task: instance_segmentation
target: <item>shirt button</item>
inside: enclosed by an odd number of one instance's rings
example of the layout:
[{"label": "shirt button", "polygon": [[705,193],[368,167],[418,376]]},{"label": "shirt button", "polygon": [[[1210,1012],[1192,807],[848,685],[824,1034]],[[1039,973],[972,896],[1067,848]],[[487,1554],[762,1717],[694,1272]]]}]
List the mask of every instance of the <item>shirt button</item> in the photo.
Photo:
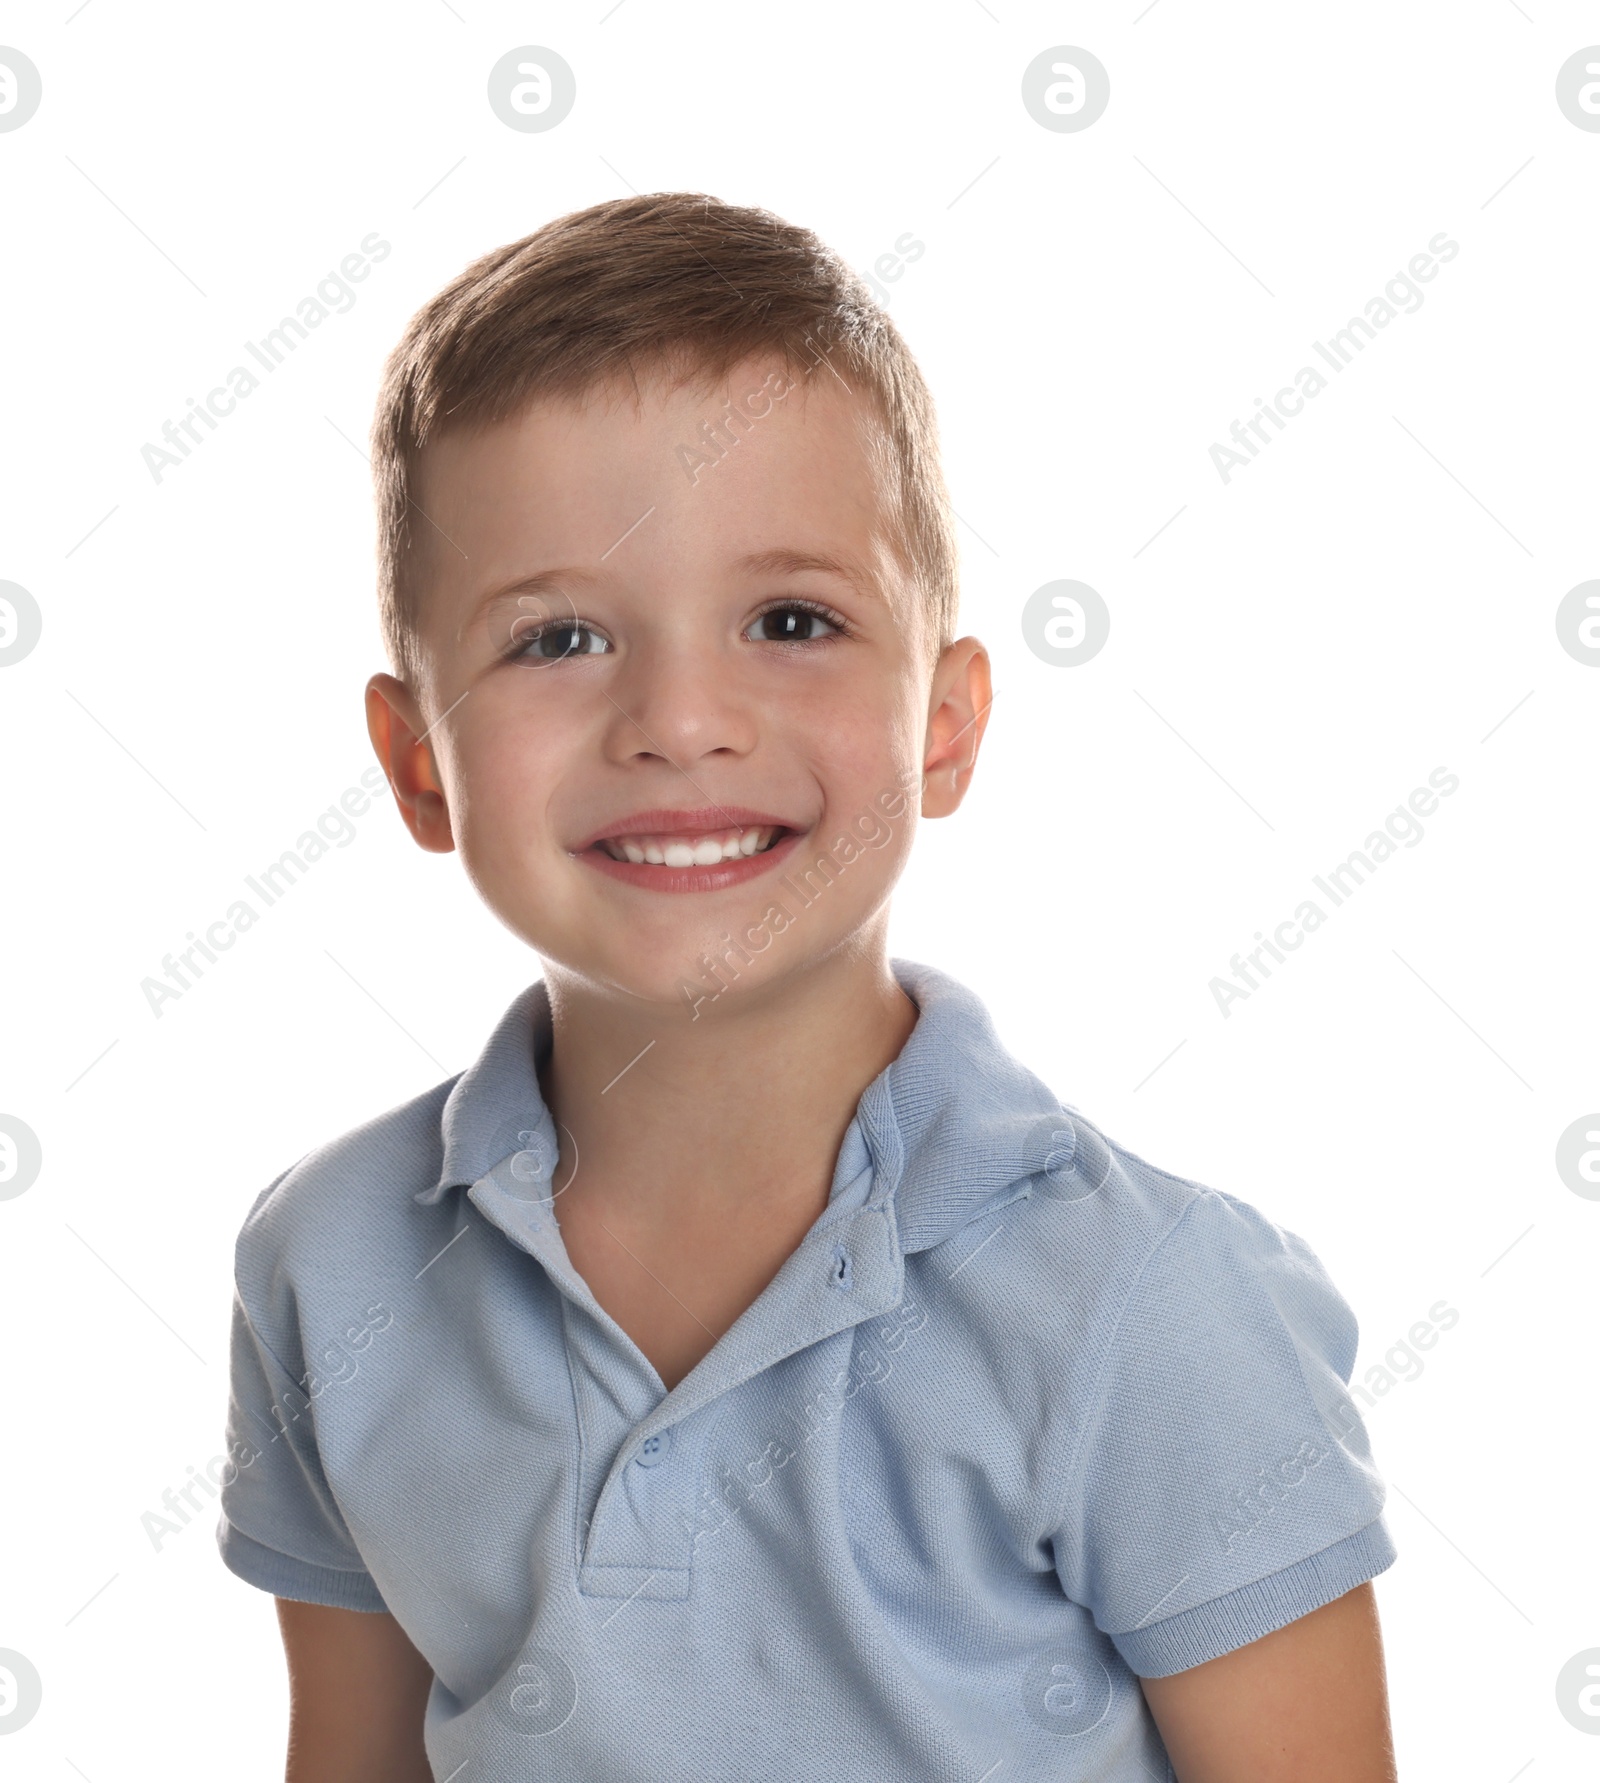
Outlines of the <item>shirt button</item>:
[{"label": "shirt button", "polygon": [[665,1428],[645,1438],[636,1453],[635,1460],[639,1465],[648,1467],[657,1465],[666,1459],[671,1447],[671,1427]]}]

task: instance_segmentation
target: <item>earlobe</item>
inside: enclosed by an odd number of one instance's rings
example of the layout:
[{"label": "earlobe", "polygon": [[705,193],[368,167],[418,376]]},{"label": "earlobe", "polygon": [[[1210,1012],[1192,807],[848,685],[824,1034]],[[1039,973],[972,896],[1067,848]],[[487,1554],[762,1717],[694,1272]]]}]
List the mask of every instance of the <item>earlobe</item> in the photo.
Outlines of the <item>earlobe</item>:
[{"label": "earlobe", "polygon": [[448,810],[422,716],[409,687],[390,674],[374,674],[366,687],[366,714],[369,736],[392,791],[403,821],[419,845],[431,852],[451,852],[455,846]]}]

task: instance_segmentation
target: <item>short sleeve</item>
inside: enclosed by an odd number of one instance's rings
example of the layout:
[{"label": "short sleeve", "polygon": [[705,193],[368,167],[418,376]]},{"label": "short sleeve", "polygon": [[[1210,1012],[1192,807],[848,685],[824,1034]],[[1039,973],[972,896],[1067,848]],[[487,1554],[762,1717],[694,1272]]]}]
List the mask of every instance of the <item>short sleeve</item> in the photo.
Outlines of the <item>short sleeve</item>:
[{"label": "short sleeve", "polygon": [[327,1482],[317,1448],[311,1404],[304,1390],[261,1339],[236,1288],[232,1312],[227,1453],[216,1538],[223,1562],[241,1578],[274,1595],[334,1607],[377,1612],[387,1607],[364,1563]]},{"label": "short sleeve", "polygon": [[1057,1574],[1068,1596],[1085,1606],[1136,1675],[1158,1678],[1239,1648],[1331,1601],[1391,1565],[1396,1553],[1381,1517],[1384,1493],[1358,1412],[1346,1389],[1356,1356],[1357,1321],[1308,1245],[1233,1197],[1209,1189],[1198,1194],[1146,1262],[1124,1306],[1066,1476],[1066,1493],[1052,1540]]}]

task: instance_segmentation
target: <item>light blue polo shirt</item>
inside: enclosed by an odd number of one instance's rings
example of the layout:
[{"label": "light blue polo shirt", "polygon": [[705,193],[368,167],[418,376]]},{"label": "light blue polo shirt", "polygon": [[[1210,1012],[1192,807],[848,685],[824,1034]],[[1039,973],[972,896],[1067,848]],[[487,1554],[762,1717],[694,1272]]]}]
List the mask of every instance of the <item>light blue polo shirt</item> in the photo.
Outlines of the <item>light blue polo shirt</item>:
[{"label": "light blue polo shirt", "polygon": [[434,1671],[424,1733],[435,1778],[480,1783],[529,1778],[672,1783],[757,1779],[1143,1783],[1172,1774],[1136,1680],[1198,1665],[1312,1611],[1391,1564],[1382,1486],[1346,1386],[1356,1353],[1356,1321],[1308,1246],[1238,1199],[1160,1170],[1111,1140],[1004,1050],[978,997],[943,971],[896,959],[891,969],[920,1012],[903,1052],[866,1088],[841,1148],[827,1207],[763,1293],[672,1392],[571,1267],[548,1196],[556,1134],[535,1073],[552,1042],[543,981],[517,996],[471,1069],[305,1156],[255,1199],[237,1240],[228,1466],[217,1538],[226,1564],[266,1592],[329,1605],[393,1613]]}]

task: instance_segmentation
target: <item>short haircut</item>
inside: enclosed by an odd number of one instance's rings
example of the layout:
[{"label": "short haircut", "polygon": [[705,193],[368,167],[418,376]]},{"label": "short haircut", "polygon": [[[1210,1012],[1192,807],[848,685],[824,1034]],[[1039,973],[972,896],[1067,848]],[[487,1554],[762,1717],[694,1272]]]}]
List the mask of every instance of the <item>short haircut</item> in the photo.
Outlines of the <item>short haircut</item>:
[{"label": "short haircut", "polygon": [[417,543],[436,530],[413,499],[419,460],[424,445],[452,426],[501,422],[539,398],[579,398],[610,380],[662,373],[717,381],[749,356],[781,358],[790,375],[826,361],[855,396],[867,395],[880,426],[866,430],[894,531],[894,547],[921,600],[930,662],[953,637],[958,599],[958,557],[931,395],[902,336],[859,276],[814,234],[761,209],[731,206],[704,194],[664,192],[609,201],[556,218],[530,235],[478,258],[416,313],[385,365],[371,435],[378,529],[379,606],[384,642],[397,675],[419,688]]}]

